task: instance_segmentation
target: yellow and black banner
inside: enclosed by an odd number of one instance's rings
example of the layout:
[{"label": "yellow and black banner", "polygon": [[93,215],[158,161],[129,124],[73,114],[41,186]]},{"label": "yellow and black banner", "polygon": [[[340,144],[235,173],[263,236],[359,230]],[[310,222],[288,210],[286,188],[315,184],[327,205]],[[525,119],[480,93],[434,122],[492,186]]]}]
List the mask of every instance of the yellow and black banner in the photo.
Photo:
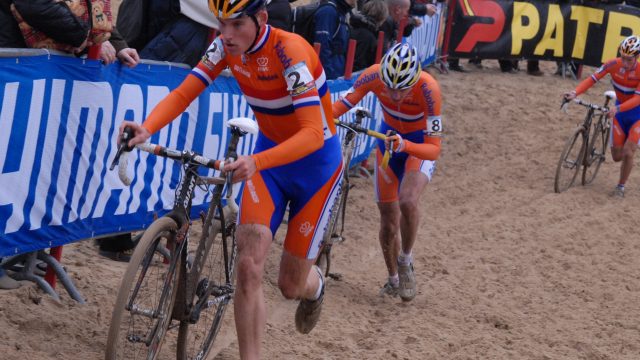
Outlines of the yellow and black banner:
[{"label": "yellow and black banner", "polygon": [[450,55],[464,58],[477,57],[483,59],[521,58],[532,59],[559,60],[567,61],[572,60],[588,65],[598,66],[607,60],[616,57],[619,44],[626,37],[632,35],[640,35],[640,8],[623,5],[609,5],[598,2],[573,3],[568,1],[534,1],[472,0],[456,0],[453,7],[452,22],[448,51]]}]

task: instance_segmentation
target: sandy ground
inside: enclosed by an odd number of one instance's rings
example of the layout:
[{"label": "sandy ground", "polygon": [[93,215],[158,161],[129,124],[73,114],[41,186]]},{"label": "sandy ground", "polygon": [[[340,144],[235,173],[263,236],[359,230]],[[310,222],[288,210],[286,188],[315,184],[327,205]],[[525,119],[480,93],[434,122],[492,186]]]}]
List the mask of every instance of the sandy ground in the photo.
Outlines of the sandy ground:
[{"label": "sandy ground", "polygon": [[[271,249],[264,280],[269,312],[263,346],[266,359],[640,359],[640,277],[637,205],[640,198],[639,172],[632,173],[625,200],[614,200],[607,195],[617,182],[618,166],[608,158],[595,182],[588,187],[575,186],[565,193],[553,194],[553,177],[563,142],[583,112],[575,105],[567,115],[559,111],[560,93],[575,86],[575,81],[554,76],[555,63],[542,63],[545,77],[500,73],[495,61],[485,61],[487,68],[466,73],[436,74],[443,90],[446,138],[437,173],[421,199],[422,223],[414,251],[419,293],[410,304],[377,295],[387,275],[377,241],[378,214],[372,197],[372,181],[358,178],[349,203],[347,241],[335,249],[334,269],[344,275],[342,281],[329,281],[322,318],[310,336],[297,334],[293,325],[296,302],[284,300],[277,290],[277,265],[282,248],[275,242]],[[28,284],[14,291],[0,291],[0,359],[99,359],[103,357],[109,320],[125,264],[112,262],[97,255],[91,240],[64,247],[63,263],[88,303],[80,306],[64,294],[59,304]],[[234,328],[229,323],[223,327],[213,359],[238,359],[238,349]],[[586,98],[600,103],[608,81],[591,90]]]}]

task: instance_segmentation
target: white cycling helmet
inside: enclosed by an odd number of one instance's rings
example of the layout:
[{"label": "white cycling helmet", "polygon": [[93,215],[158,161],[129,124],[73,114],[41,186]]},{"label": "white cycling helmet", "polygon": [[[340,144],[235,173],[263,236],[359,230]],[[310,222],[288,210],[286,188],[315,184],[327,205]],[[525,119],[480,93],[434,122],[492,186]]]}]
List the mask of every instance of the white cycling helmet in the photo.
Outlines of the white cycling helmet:
[{"label": "white cycling helmet", "polygon": [[620,48],[619,48],[621,55],[628,56],[637,57],[640,53],[640,37],[633,35],[624,39],[620,45]]},{"label": "white cycling helmet", "polygon": [[420,76],[421,68],[415,47],[405,44],[398,43],[389,49],[383,58],[380,65],[380,78],[389,88],[399,90],[406,89],[411,87],[416,84]]}]

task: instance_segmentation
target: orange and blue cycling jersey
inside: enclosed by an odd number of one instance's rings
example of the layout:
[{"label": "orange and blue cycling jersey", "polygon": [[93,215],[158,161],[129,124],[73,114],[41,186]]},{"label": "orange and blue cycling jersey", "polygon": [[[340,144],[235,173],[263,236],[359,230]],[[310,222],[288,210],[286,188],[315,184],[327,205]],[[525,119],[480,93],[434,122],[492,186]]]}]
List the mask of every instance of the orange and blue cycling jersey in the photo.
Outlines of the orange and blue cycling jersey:
[{"label": "orange and blue cycling jersey", "polygon": [[433,77],[425,72],[421,72],[419,80],[408,92],[400,103],[392,100],[384,83],[379,77],[379,64],[375,64],[363,71],[354,83],[353,87],[333,105],[333,116],[337,118],[352,108],[365,96],[370,92],[376,94],[382,109],[384,118],[379,131],[385,133],[389,130],[394,130],[402,136],[405,144],[404,152],[394,154],[390,160],[387,168],[380,167],[384,148],[384,141],[378,140],[377,152],[376,181],[377,202],[392,202],[398,199],[399,186],[406,171],[416,171],[424,173],[430,181],[435,167],[435,161],[439,156],[441,148],[442,121],[441,112],[441,97],[439,85]]},{"label": "orange and blue cycling jersey", "polygon": [[609,74],[611,78],[611,83],[616,93],[616,102],[617,112],[613,122],[612,140],[611,144],[615,147],[622,147],[627,138],[631,141],[637,144],[640,142],[640,68],[636,62],[635,68],[630,71],[624,69],[621,58],[617,58],[603,64],[594,74],[580,83],[576,89],[576,94],[579,95],[583,93],[606,75]]},{"label": "orange and blue cycling jersey", "polygon": [[225,68],[229,68],[255,115],[260,131],[253,155],[258,171],[246,183],[243,190],[239,218],[240,224],[261,224],[269,227],[274,234],[284,215],[284,211],[289,204],[289,229],[285,241],[285,249],[297,257],[314,258],[317,254],[330,209],[337,192],[337,186],[342,170],[339,141],[331,115],[331,101],[324,71],[313,48],[299,36],[266,25],[262,30],[252,48],[240,57],[227,53],[222,37],[216,38],[208,48],[201,62],[192,70],[183,83],[158,105],[143,124],[152,134],[171,121],[213,81]]}]

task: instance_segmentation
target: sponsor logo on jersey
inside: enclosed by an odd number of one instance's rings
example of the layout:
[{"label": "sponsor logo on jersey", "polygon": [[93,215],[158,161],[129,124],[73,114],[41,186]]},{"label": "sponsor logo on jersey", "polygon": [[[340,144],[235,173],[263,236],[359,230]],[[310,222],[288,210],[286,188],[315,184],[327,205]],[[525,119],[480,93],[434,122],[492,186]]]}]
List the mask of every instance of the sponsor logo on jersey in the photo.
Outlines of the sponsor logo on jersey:
[{"label": "sponsor logo on jersey", "polygon": [[268,62],[268,58],[264,56],[257,58],[256,63],[257,61],[258,67],[258,71],[264,72],[268,72],[269,71]]},{"label": "sponsor logo on jersey", "polygon": [[276,80],[279,78],[277,74],[270,74],[264,75],[258,74],[257,77],[259,80],[264,81],[269,81]]},{"label": "sponsor logo on jersey", "polygon": [[282,44],[281,41],[278,41],[275,46],[276,53],[280,61],[285,69],[290,67],[291,66],[292,58],[288,57]]},{"label": "sponsor logo on jersey", "polygon": [[251,75],[249,71],[242,67],[236,64],[235,64],[233,68],[233,70],[249,78],[251,77]]}]

